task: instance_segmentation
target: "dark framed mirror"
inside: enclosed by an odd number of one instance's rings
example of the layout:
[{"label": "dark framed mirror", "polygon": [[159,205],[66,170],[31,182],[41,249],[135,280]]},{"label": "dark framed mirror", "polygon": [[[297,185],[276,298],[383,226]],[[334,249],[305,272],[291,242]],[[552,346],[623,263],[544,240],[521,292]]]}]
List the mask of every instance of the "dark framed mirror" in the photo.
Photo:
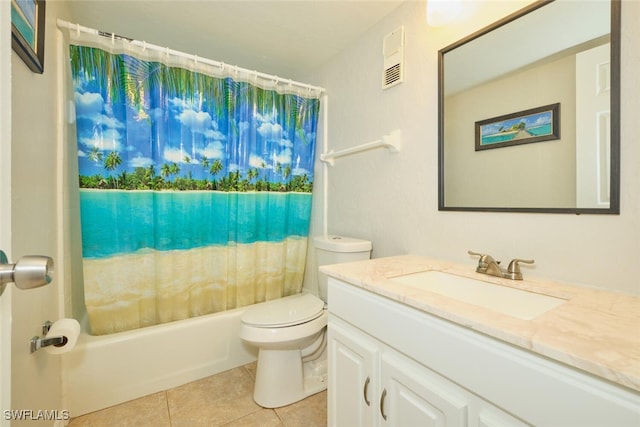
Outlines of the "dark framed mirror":
[{"label": "dark framed mirror", "polygon": [[535,3],[439,51],[439,211],[466,211],[619,214],[620,176],[620,38],[621,0],[597,0],[585,2],[543,0]]}]

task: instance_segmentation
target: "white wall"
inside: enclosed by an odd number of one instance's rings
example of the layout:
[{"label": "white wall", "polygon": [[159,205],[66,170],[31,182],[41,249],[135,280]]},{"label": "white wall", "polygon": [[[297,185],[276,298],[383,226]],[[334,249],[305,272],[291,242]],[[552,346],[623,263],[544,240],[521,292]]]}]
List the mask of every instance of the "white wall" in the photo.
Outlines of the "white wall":
[{"label": "white wall", "polygon": [[[536,266],[523,268],[524,275],[542,277],[613,290],[640,293],[637,268],[640,257],[640,144],[637,137],[636,124],[640,106],[640,1],[623,1],[622,40],[621,216],[584,215],[439,212],[437,194],[437,54],[438,50],[512,12],[523,5],[512,2],[473,2],[478,6],[471,19],[449,27],[431,28],[425,24],[424,2],[408,2],[375,26],[360,39],[316,73],[306,76],[305,80],[325,87],[329,95],[329,146],[335,150],[377,139],[397,127],[403,131],[403,150],[398,155],[379,150],[338,160],[329,173],[329,232],[373,240],[373,257],[411,253],[420,254],[467,264],[471,270],[477,261],[466,254],[467,249],[487,252],[506,262],[515,257],[536,259]],[[403,24],[406,31],[405,82],[385,91],[380,88],[382,37]],[[316,196],[313,213],[313,233],[322,233],[322,198]],[[318,161],[315,178],[317,195],[322,195],[322,166]],[[312,256],[308,268],[315,267]]]},{"label": "white wall", "polygon": [[[60,58],[57,42],[55,20],[63,7],[60,2],[49,2],[46,7],[45,56],[44,74],[33,74],[15,53],[11,54],[12,86],[12,205],[12,262],[22,256],[32,254],[52,256],[56,263],[53,283],[46,286],[28,291],[13,290],[12,327],[12,409],[60,411],[64,409],[61,388],[61,357],[49,355],[43,349],[30,355],[29,342],[34,335],[42,336],[41,328],[44,321],[62,318],[59,299],[63,282],[62,256],[59,250],[60,231],[58,225],[61,192],[58,183],[58,176],[60,172],[58,126],[60,111],[58,97],[58,70]],[[54,421],[34,420],[15,422],[11,425],[53,425]]]}]

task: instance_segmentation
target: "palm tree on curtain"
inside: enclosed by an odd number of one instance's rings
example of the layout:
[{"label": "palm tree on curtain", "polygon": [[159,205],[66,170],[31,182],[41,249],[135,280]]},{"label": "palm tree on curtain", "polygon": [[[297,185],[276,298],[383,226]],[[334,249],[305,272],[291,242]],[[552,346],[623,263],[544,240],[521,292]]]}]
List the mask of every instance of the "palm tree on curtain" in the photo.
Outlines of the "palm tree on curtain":
[{"label": "palm tree on curtain", "polygon": [[[86,78],[106,82],[108,95],[112,100],[117,102],[124,101],[136,111],[142,111],[145,94],[150,93],[153,87],[161,87],[168,97],[178,97],[191,100],[204,100],[217,111],[223,110],[229,103],[225,80],[218,78],[176,67],[171,67],[161,63],[142,60],[128,55],[112,54],[101,49],[83,46],[70,45],[70,59],[73,79],[77,82],[82,75]],[[206,97],[200,97],[203,92]]]},{"label": "palm tree on curtain", "polygon": [[168,178],[171,174],[170,164],[164,163],[161,167],[160,173],[163,178]]},{"label": "palm tree on curtain", "polygon": [[209,159],[205,156],[203,156],[200,160],[200,164],[202,167],[202,168],[206,170],[209,167],[210,163]]},{"label": "palm tree on curtain", "polygon": [[103,158],[103,154],[99,149],[97,146],[94,146],[89,154],[89,159],[94,162],[99,163],[101,163]]},{"label": "palm tree on curtain", "polygon": [[180,171],[180,168],[178,164],[174,162],[172,162],[169,166],[170,175],[178,175]]},{"label": "palm tree on curtain", "polygon": [[[230,141],[236,141],[238,137],[238,114],[239,100],[244,97],[255,106],[255,112],[264,116],[278,116],[277,121],[287,133],[286,137],[292,140],[297,139],[307,144],[304,125],[309,116],[307,108],[318,108],[319,100],[309,100],[298,96],[282,95],[273,90],[268,90],[229,78],[219,78],[176,67],[171,67],[161,63],[142,60],[128,55],[112,54],[99,48],[71,45],[70,50],[70,59],[73,79],[77,82],[83,76],[88,80],[96,80],[106,82],[107,96],[111,102],[124,102],[138,113],[138,117],[150,119],[145,110],[145,97],[155,88],[159,88],[169,98],[177,97],[191,101],[197,105],[206,104],[208,110],[214,112],[227,121],[229,134],[226,138]],[[222,169],[222,164],[217,160],[209,165],[209,173],[216,176]],[[160,169],[163,177],[179,173],[175,168],[167,175],[164,164]],[[90,155],[92,159],[101,160],[99,151],[96,147]],[[288,178],[290,173],[290,169],[286,169]]]},{"label": "palm tree on curtain", "polygon": [[[216,159],[211,165],[209,169],[209,173],[214,177],[223,170],[223,165],[220,159]],[[214,180],[214,189],[215,187],[215,178]]]},{"label": "palm tree on curtain", "polygon": [[[122,159],[120,155],[116,151],[112,151],[105,159],[104,166],[106,170],[110,172],[114,170],[122,163]],[[118,189],[118,177],[109,176],[110,181],[112,181],[114,187]]]}]

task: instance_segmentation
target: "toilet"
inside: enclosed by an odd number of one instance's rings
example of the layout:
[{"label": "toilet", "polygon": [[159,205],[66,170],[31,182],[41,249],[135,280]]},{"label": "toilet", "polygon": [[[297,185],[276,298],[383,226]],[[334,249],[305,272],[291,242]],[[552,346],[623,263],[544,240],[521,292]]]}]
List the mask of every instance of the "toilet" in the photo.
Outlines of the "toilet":
[{"label": "toilet", "polygon": [[[254,401],[261,406],[268,408],[281,407],[295,402],[326,389],[327,365],[326,348],[327,302],[327,276],[318,271],[318,286],[317,295],[305,292],[253,305],[244,312],[241,318],[240,338],[247,343],[259,349],[254,392]],[[370,241],[338,236],[315,236],[314,243],[318,268],[323,265],[369,259],[372,245]]]}]

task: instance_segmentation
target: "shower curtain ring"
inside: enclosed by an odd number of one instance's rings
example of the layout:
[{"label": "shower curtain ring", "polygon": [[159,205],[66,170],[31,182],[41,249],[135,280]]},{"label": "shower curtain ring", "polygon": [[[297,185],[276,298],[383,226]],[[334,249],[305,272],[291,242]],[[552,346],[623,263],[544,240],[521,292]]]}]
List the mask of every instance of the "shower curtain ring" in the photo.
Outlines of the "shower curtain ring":
[{"label": "shower curtain ring", "polygon": [[78,22],[76,25],[76,34],[78,38],[80,35],[80,25]]}]

